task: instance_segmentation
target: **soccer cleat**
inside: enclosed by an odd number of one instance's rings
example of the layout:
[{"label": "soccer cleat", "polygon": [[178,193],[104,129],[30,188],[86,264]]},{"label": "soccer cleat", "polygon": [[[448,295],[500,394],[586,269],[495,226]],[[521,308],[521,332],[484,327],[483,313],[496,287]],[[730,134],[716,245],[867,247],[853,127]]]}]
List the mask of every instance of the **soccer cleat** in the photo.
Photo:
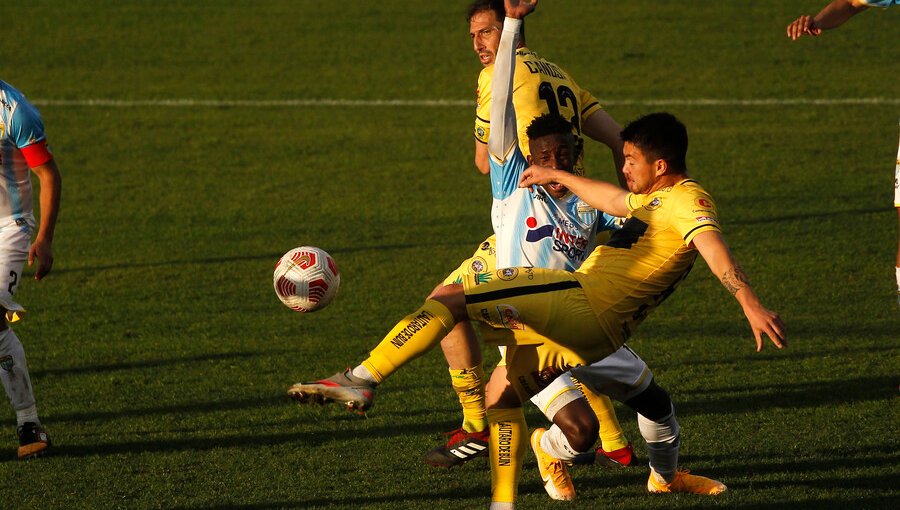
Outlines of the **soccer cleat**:
[{"label": "soccer cleat", "polygon": [[374,386],[366,381],[353,380],[349,368],[345,371],[334,375],[326,379],[307,383],[296,383],[288,391],[289,396],[300,403],[308,404],[324,404],[332,402],[338,402],[345,405],[348,410],[362,413],[371,408],[374,398]]},{"label": "soccer cleat", "polygon": [[32,422],[26,422],[17,428],[17,436],[19,441],[18,456],[19,460],[25,460],[44,455],[48,452],[52,444],[49,436],[43,428],[39,424]]},{"label": "soccer cleat", "polygon": [[535,455],[544,487],[549,496],[555,500],[570,501],[575,499],[575,488],[570,476],[567,468],[564,462],[551,456],[542,449],[540,445],[540,440],[547,429],[539,428],[532,433],[530,441],[532,449]]},{"label": "soccer cleat", "polygon": [[651,471],[647,484],[647,488],[650,493],[688,493],[708,495],[717,495],[726,491],[727,487],[719,481],[705,477],[696,475],[692,475],[686,470],[678,470],[673,481],[669,483],[659,481],[655,472]]},{"label": "soccer cleat", "polygon": [[489,455],[488,445],[490,436],[489,428],[479,432],[468,432],[461,428],[444,434],[449,437],[447,443],[427,452],[425,459],[426,464],[436,467],[449,468],[460,465],[474,458]]},{"label": "soccer cleat", "polygon": [[626,447],[607,452],[601,447],[597,448],[594,462],[599,465],[610,468],[624,468],[637,465],[638,463],[632,444],[629,442]]}]

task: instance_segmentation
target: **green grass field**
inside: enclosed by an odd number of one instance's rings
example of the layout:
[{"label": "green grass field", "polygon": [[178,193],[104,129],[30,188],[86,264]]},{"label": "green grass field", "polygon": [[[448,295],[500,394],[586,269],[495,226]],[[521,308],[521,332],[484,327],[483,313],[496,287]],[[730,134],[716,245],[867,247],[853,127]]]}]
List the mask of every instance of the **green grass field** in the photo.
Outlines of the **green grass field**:
[{"label": "green grass field", "polygon": [[[6,405],[0,419],[0,508],[284,508],[451,509],[486,508],[490,498],[488,463],[480,459],[451,472],[428,469],[421,460],[443,431],[458,427],[459,415],[442,357],[432,352],[380,387],[376,405],[365,420],[336,407],[308,408],[291,403],[284,390],[298,380],[322,377],[355,363],[489,234],[489,184],[472,166],[473,101],[478,65],[466,33],[465,2],[145,1],[44,0],[5,6],[7,27],[2,78],[25,92],[40,108],[65,182],[55,246],[56,266],[47,280],[22,284],[18,298],[32,314],[15,328],[25,344],[41,417],[56,441],[55,455],[27,463],[15,461],[14,412]],[[683,430],[682,466],[724,481],[731,489],[723,497],[650,497],[645,492],[646,467],[614,472],[586,466],[572,471],[580,498],[568,506],[547,500],[529,453],[520,489],[520,508],[869,508],[898,508],[900,464],[898,392],[900,317],[892,280],[898,226],[890,198],[900,105],[897,89],[899,9],[866,13],[816,40],[788,41],[784,27],[799,14],[816,12],[825,2],[648,0],[604,2],[544,0],[528,24],[528,45],[569,70],[622,124],[652,110],[669,110],[688,124],[690,171],[717,199],[726,237],[768,306],[780,311],[788,326],[790,347],[757,353],[739,307],[702,264],[630,341],[674,398]],[[324,247],[342,269],[343,288],[329,309],[306,317],[279,304],[270,285],[273,265],[282,253],[303,243]],[[605,148],[588,145],[588,166],[595,177],[613,177]],[[620,406],[621,423],[646,460],[633,414]],[[389,106],[375,100],[449,100],[447,105]],[[539,427],[544,418],[529,408],[529,424]],[[369,101],[335,105],[320,100]]]}]

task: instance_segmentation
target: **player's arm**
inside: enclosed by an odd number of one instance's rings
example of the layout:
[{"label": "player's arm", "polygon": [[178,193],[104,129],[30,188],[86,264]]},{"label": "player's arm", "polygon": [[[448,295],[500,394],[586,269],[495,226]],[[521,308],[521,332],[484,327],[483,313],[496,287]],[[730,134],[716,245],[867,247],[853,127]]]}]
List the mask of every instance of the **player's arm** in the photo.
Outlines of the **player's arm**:
[{"label": "player's arm", "polygon": [[751,286],[747,275],[733,257],[720,232],[713,230],[707,230],[696,235],[692,241],[695,246],[713,273],[740,304],[749,322],[755,338],[758,352],[763,348],[762,334],[766,334],[778,348],[782,348],[786,345],[785,328],[784,323],[777,313],[766,309],[761,303]]},{"label": "player's arm", "polygon": [[626,199],[629,192],[613,184],[577,175],[564,171],[536,165],[528,168],[524,171],[519,183],[519,187],[528,187],[534,185],[543,185],[551,183],[558,183],[565,186],[590,206],[614,216],[624,217],[628,215],[630,211],[627,206]]},{"label": "player's arm", "polygon": [[814,18],[807,15],[801,16],[787,26],[787,36],[794,41],[803,35],[818,36],[822,31],[838,27],[855,15],[869,7],[865,2],[858,0],[834,0],[823,8]]},{"label": "player's arm", "polygon": [[33,167],[32,171],[37,175],[40,182],[40,192],[39,196],[40,208],[40,224],[38,232],[31,246],[28,257],[28,265],[31,266],[37,257],[38,265],[35,275],[35,280],[40,280],[50,272],[53,264],[52,244],[60,205],[61,187],[61,176],[55,160],[51,159],[46,162]]},{"label": "player's arm", "polygon": [[495,61],[492,81],[490,119],[490,133],[488,139],[488,147],[489,155],[497,164],[502,164],[507,160],[518,143],[516,119],[513,103],[513,81],[515,69],[515,51],[518,41],[522,20],[507,17],[503,25],[501,37]]},{"label": "player's arm", "polygon": [[621,187],[626,189],[627,185],[622,169],[624,165],[623,144],[620,134],[621,132],[621,127],[606,111],[599,109],[590,115],[582,124],[582,133],[591,138],[607,146],[611,151],[614,162],[617,178]]},{"label": "player's arm", "polygon": [[475,144],[475,164],[478,170],[484,175],[488,175],[490,171],[489,157],[488,146],[476,139]]}]

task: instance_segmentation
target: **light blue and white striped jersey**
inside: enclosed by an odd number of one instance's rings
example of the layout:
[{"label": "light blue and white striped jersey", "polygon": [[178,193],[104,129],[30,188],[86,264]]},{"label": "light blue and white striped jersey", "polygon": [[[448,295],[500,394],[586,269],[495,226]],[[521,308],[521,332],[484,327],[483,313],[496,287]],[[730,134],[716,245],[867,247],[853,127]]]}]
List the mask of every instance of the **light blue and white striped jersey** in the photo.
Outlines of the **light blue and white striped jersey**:
[{"label": "light blue and white striped jersey", "polygon": [[517,145],[513,155],[500,165],[491,158],[491,176],[493,197],[492,219],[496,240],[498,268],[517,267],[535,267],[573,271],[578,268],[595,247],[598,232],[617,228],[615,218],[593,208],[571,193],[557,200],[538,185],[527,188],[517,188],[522,172],[529,166]]},{"label": "light blue and white striped jersey", "polygon": [[541,187],[519,188],[518,183],[528,164],[519,147],[514,106],[511,98],[515,68],[514,53],[518,37],[520,21],[507,18],[504,23],[493,76],[490,134],[488,141],[492,195],[492,221],[496,239],[497,268],[535,267],[573,271],[578,268],[594,248],[598,231],[615,228],[615,218],[596,210],[571,193],[558,200]]},{"label": "light blue and white striped jersey", "polygon": [[0,81],[0,167],[2,174],[0,181],[0,221],[7,219],[26,219],[32,227],[34,223],[33,212],[30,162],[39,161],[46,162],[48,153],[46,149],[44,127],[39,113],[26,99],[23,94],[5,82]]}]

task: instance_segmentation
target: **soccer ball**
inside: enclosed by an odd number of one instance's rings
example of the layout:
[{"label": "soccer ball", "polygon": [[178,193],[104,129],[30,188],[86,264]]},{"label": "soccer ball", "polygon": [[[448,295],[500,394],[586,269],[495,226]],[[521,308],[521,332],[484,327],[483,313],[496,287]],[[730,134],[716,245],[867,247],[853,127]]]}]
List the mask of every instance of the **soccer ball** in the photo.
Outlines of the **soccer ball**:
[{"label": "soccer ball", "polygon": [[291,309],[303,313],[321,310],[333,300],[340,286],[340,275],[337,265],[328,253],[318,247],[304,246],[289,250],[276,264],[273,277],[274,289],[279,299]]}]

